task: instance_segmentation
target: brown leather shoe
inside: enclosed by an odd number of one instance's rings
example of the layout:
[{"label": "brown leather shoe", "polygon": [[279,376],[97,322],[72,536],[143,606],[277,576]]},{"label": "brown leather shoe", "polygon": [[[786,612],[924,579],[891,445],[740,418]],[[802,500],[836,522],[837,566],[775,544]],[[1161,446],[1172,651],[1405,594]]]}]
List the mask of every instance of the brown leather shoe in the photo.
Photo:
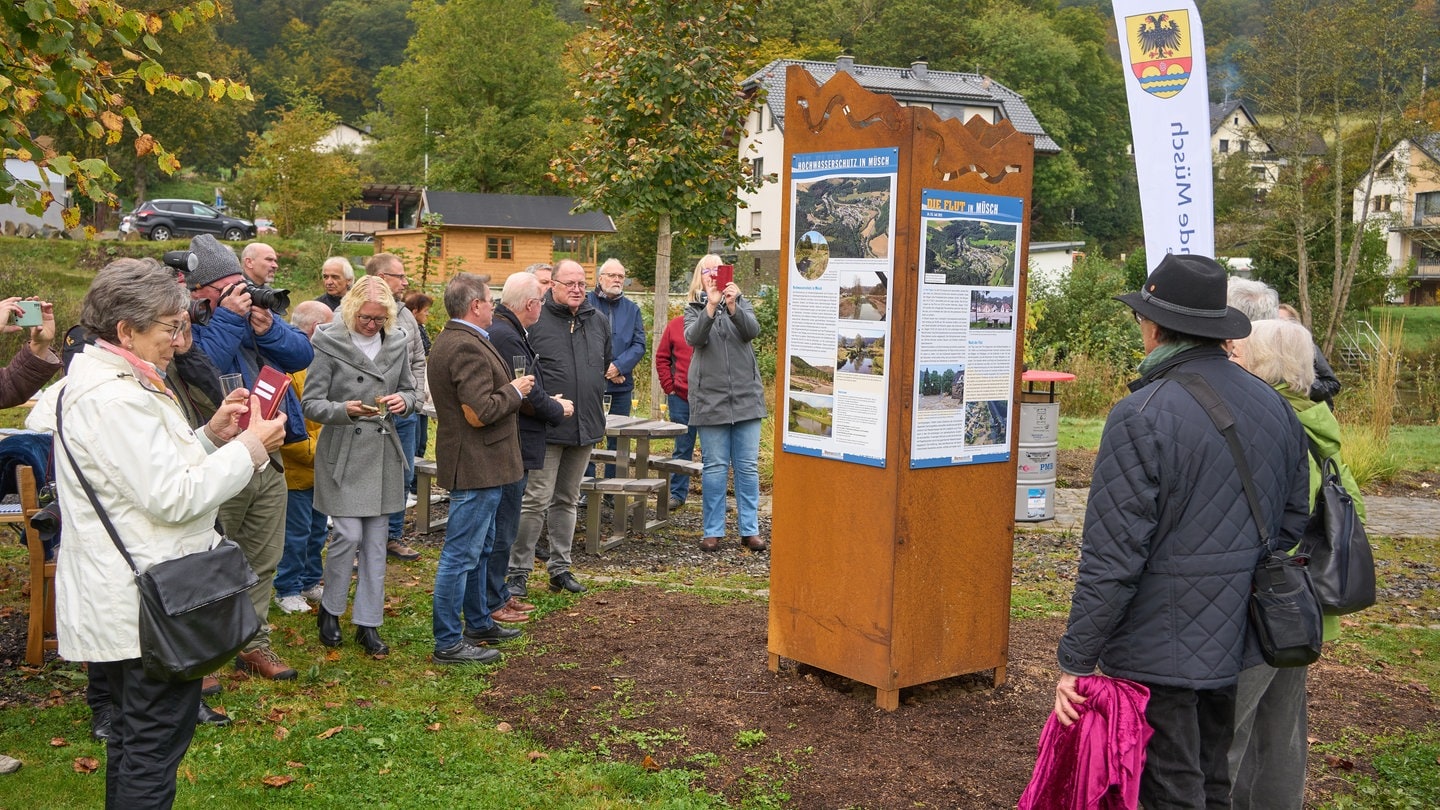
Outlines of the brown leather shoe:
[{"label": "brown leather shoe", "polygon": [[237,656],[236,663],[237,669],[250,672],[271,680],[288,680],[295,679],[298,673],[283,662],[270,647],[262,647],[249,651],[242,651]]},{"label": "brown leather shoe", "polygon": [[201,692],[202,696],[210,696],[218,694],[222,691],[222,686],[217,675],[212,674],[202,677],[202,688]]},{"label": "brown leather shoe", "polygon": [[742,546],[753,551],[761,551],[766,549],[768,545],[763,539],[755,535],[741,537],[741,542]]},{"label": "brown leather shoe", "polygon": [[529,615],[525,613],[511,610],[506,606],[492,613],[492,619],[496,622],[503,623],[516,624],[528,622],[530,619]]},{"label": "brown leather shoe", "polygon": [[715,537],[704,537],[699,544],[699,549],[703,552],[715,552],[719,550],[721,538]]},{"label": "brown leather shoe", "polygon": [[523,613],[528,613],[537,609],[537,605],[522,601],[516,597],[512,596],[504,607],[512,611]]},{"label": "brown leather shoe", "polygon": [[391,540],[387,541],[387,555],[406,561],[412,561],[420,558],[420,553],[399,540]]}]

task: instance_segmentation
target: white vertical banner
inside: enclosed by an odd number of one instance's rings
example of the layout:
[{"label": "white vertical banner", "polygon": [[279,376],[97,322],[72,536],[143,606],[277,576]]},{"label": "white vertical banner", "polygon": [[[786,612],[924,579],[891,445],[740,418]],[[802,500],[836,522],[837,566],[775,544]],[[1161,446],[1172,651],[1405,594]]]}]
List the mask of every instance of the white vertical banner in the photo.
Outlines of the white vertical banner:
[{"label": "white vertical banner", "polygon": [[1152,270],[1168,253],[1186,253],[1214,257],[1214,217],[1208,86],[1201,20],[1193,0],[1112,0],[1123,60],[1126,64],[1126,86],[1145,237],[1147,267]]}]

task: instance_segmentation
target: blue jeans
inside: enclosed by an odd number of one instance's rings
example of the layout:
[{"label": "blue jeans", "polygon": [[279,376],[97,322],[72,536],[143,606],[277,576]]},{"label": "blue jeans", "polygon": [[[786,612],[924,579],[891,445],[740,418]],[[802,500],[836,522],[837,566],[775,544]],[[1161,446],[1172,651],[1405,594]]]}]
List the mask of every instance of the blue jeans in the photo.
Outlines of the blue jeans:
[{"label": "blue jeans", "polygon": [[[406,474],[407,492],[414,492],[414,451],[416,440],[417,423],[419,418],[416,413],[405,416],[395,417],[393,423],[401,447],[406,455],[408,467]],[[402,538],[405,520],[405,509],[403,508],[389,516],[389,540]]]},{"label": "blue jeans", "polygon": [[[611,407],[608,413],[618,415],[631,415],[634,394],[633,389],[621,392],[613,393],[606,391],[611,397]],[[615,465],[606,464],[604,477],[609,478],[615,477]],[[606,447],[611,450],[616,450],[617,440],[614,436],[606,440]],[[588,464],[585,470],[585,476],[593,477],[595,473],[595,464]]]},{"label": "blue jeans", "polygon": [[486,567],[495,539],[495,516],[501,500],[503,487],[452,491],[446,537],[438,563],[433,589],[432,624],[436,650],[447,649],[460,642],[465,628],[486,629],[494,625],[485,604]]},{"label": "blue jeans", "polygon": [[506,583],[510,553],[517,537],[523,497],[528,480],[528,473],[519,480],[501,487],[502,493],[495,520],[495,541],[487,564],[485,597],[487,612],[493,613],[508,603],[510,596]]},{"label": "blue jeans", "polygon": [[282,598],[295,595],[318,584],[322,577],[322,554],[327,538],[327,516],[314,510],[313,505],[314,489],[310,488],[301,490],[291,489],[287,491],[287,501],[284,549],[276,570],[274,581],[275,595]]},{"label": "blue jeans", "polygon": [[727,473],[733,468],[737,513],[737,527],[740,537],[758,535],[758,513],[759,491],[758,460],[761,419],[755,419],[730,424],[698,426],[698,434],[702,447],[702,509],[703,533],[705,537],[724,537],[726,520],[726,491]]},{"label": "blue jeans", "polygon": [[[671,457],[677,459],[692,460],[697,433],[697,428],[692,426],[686,434],[676,437],[674,441],[674,449]],[[689,406],[687,400],[675,394],[668,394],[668,405],[669,421],[684,424],[689,423]],[[676,474],[671,477],[670,496],[682,503],[688,499],[690,476]]]}]

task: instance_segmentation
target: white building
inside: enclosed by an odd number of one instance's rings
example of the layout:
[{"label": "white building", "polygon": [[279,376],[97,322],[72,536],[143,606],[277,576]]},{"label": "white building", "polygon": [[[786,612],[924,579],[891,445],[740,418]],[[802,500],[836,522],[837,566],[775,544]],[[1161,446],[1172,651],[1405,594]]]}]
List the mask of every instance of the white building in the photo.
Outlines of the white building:
[{"label": "white building", "polygon": [[0,205],[0,226],[7,222],[18,226],[24,224],[38,229],[45,226],[64,230],[63,211],[69,199],[66,183],[64,177],[54,172],[46,172],[47,182],[42,185],[40,168],[32,162],[13,158],[5,159],[5,169],[14,179],[38,186],[46,185],[56,199],[46,209],[42,217],[37,217],[25,210],[23,206],[8,204]]},{"label": "white building", "polygon": [[835,63],[784,59],[774,61],[746,79],[742,87],[751,98],[763,87],[767,98],[750,113],[739,151],[757,177],[775,176],[754,193],[740,195],[743,205],[737,208],[736,224],[737,236],[752,240],[739,245],[739,251],[754,257],[758,271],[777,271],[781,243],[780,222],[787,199],[781,186],[787,67],[794,65],[803,66],[820,85],[840,70],[849,73],[861,86],[873,92],[887,94],[903,105],[927,107],[943,118],[957,118],[963,123],[976,116],[991,124],[1008,119],[1017,131],[1034,136],[1037,154],[1058,154],[1060,146],[1046,133],[1020,95],[981,74],[929,70],[926,62],[918,61],[906,68],[855,64],[852,57],[842,56]]},{"label": "white building", "polygon": [[316,149],[325,152],[346,152],[354,154],[364,152],[375,140],[367,131],[349,124],[342,122],[337,124],[317,142]]},{"label": "white building", "polygon": [[[1353,222],[1368,215],[1368,224],[1384,229],[1391,271],[1406,270],[1410,284],[1406,297],[1407,303],[1434,305],[1440,292],[1440,133],[1432,133],[1422,138],[1401,140],[1384,155],[1373,170],[1360,178],[1352,192]],[[1368,206],[1365,191],[1368,183],[1369,189]]]}]

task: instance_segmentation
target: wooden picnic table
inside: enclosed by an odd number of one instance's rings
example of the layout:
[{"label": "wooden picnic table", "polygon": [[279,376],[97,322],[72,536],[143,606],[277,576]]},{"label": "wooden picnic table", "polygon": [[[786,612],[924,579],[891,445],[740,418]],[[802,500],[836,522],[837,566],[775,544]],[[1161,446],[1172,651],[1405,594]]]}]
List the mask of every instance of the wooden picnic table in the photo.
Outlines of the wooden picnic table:
[{"label": "wooden picnic table", "polygon": [[[597,458],[595,489],[591,491],[587,513],[587,550],[594,554],[615,546],[631,531],[642,534],[668,525],[668,474],[662,477],[665,485],[656,487],[650,464],[650,440],[658,438],[671,438],[685,434],[689,428],[684,424],[638,416],[609,414],[606,423],[606,435],[616,440],[614,464],[616,471],[612,490],[607,491],[608,484],[603,477],[603,464],[610,463],[607,459]],[[606,494],[614,497],[612,537],[602,540],[600,535],[598,498]],[[657,496],[656,519],[647,521],[648,498],[652,492]],[[634,482],[627,486],[623,481]]]}]

